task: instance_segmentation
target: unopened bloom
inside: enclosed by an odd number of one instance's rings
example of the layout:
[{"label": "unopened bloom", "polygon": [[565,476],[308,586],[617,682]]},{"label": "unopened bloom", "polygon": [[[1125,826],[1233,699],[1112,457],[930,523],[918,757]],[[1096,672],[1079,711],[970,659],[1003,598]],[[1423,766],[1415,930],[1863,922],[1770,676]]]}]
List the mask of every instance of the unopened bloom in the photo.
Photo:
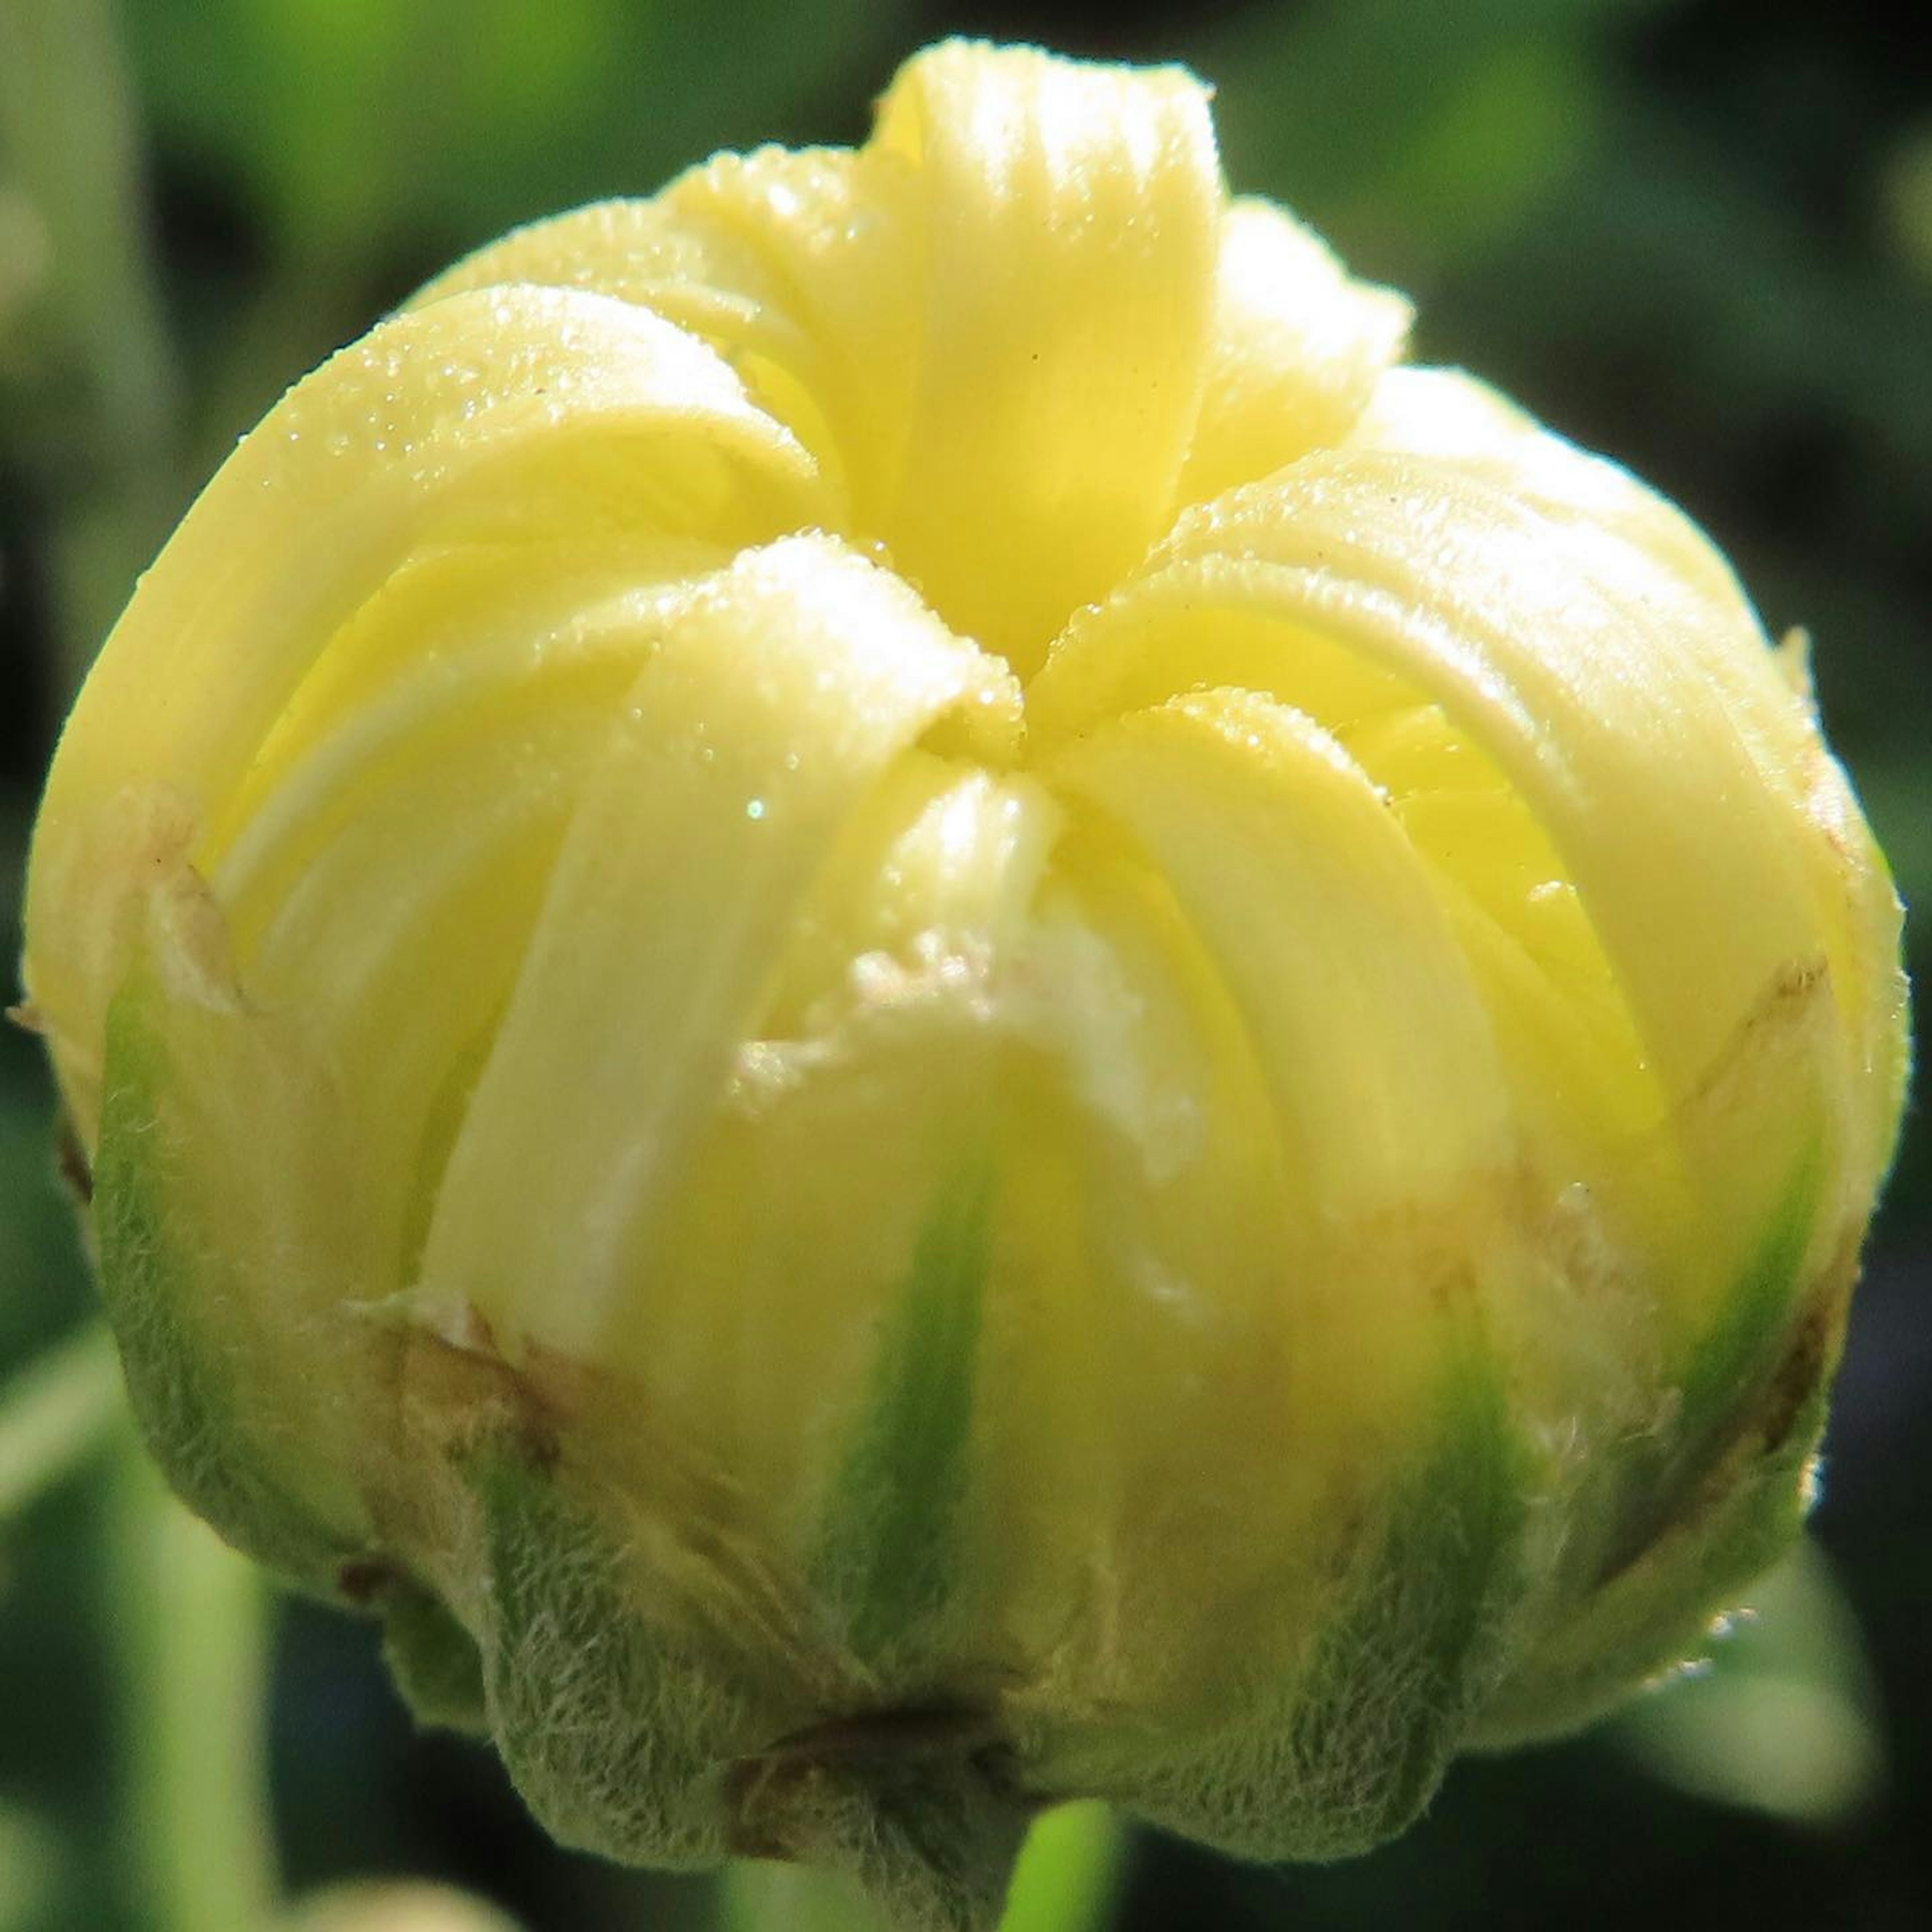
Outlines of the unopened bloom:
[{"label": "unopened bloom", "polygon": [[662,192],[538,224],[476,255],[298,387],[236,452],[144,582],[82,696],[50,778],[31,877],[27,980],[94,1179],[102,1280],[146,1427],[183,1492],[228,1535],[307,1584],[376,1606],[420,1709],[484,1729],[557,1835],[633,1861],[704,1864],[740,1848],[851,1862],[916,1919],[982,1918],[1030,1808],[1090,1793],[1209,1844],[1266,1858],[1345,1853],[1399,1828],[1460,1749],[1572,1726],[1688,1649],[1798,1520],[1861,1240],[1898,1115],[1904,1058],[1895,899],[1789,652],[1774,652],[1724,561],[1676,510],[1462,374],[1400,364],[1408,313],[1272,206],[1227,198],[1195,80],[955,44],[906,68],[863,148],[721,157]]}]

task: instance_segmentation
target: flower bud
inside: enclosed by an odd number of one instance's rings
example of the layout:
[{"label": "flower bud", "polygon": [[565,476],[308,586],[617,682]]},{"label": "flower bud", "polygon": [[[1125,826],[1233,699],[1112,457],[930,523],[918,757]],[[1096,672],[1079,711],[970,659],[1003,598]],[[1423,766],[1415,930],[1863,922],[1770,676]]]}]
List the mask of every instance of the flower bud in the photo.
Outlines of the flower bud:
[{"label": "flower bud", "polygon": [[1676,510],[1462,374],[1400,362],[1408,312],[1274,206],[1227,198],[1202,86],[1189,76],[950,44],[907,66],[862,148],[722,156],[661,193],[541,222],[481,251],[298,386],[235,452],[145,580],[82,693],[51,776],[32,858],[26,977],[94,1181],[100,1276],[142,1419],[180,1491],[228,1537],[302,1583],[379,1611],[401,1685],[426,1719],[485,1732],[556,1835],[627,1861],[700,1866],[739,1850],[845,1864],[916,1924],[983,1924],[1030,1812],[1085,1795],[1240,1856],[1325,1858],[1372,1846],[1414,1816],[1456,1751],[1570,1727],[1690,1650],[1798,1522],[1862,1236],[1899,1115],[1905,1055],[1897,903],[1843,776],[1821,743],[1798,646],[1773,650],[1724,562]]}]

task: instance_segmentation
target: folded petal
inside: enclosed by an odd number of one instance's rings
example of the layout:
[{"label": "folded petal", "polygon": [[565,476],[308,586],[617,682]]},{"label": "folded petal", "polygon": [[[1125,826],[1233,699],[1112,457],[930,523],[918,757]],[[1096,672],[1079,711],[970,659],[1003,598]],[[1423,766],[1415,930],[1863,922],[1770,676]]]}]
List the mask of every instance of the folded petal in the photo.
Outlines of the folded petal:
[{"label": "folded petal", "polygon": [[[742,1042],[751,1038],[778,947],[844,824],[892,762],[950,711],[994,713],[1014,700],[997,664],[948,634],[904,588],[829,539],[802,538],[748,554],[662,616],[658,644],[619,712],[574,810],[514,994],[457,1136],[424,1252],[422,1279],[432,1294],[464,1297],[514,1348],[527,1337],[585,1358],[608,1343],[615,1326],[650,1320],[652,1240]],[[543,1161],[530,1162],[526,1127],[532,1102],[562,1091],[574,1096],[569,1110],[550,1119]],[[574,1229],[568,1294],[552,1292],[548,1256],[555,1228]]]},{"label": "folded petal", "polygon": [[[1270,694],[1321,720],[1388,794],[1392,816],[1438,878],[1442,902],[1466,931],[1530,1117],[1574,1122],[1562,1138],[1608,1196],[1634,1187],[1636,1224],[1672,1253],[1690,1330],[1733,1292],[1766,1225],[1814,1161],[1830,1168],[1810,1270],[1836,1240],[1841,1207],[1870,1185],[1871,1128],[1846,1114],[1847,1084],[1863,1051],[1863,1024],[1816,1018],[1863,998],[1863,980],[1889,952],[1888,916],[1847,910],[1846,864],[1812,813],[1819,752],[1808,722],[1748,614],[1678,519],[1620,473],[1541,437],[1512,458],[1508,435],[1470,460],[1372,449],[1318,456],[1184,517],[1174,537],[1108,606],[1076,623],[1030,692],[1030,724],[1046,746],[1202,685],[1235,684]],[[1748,1133],[1736,1094],[1784,1096]],[[1528,1010],[1510,989],[1535,976],[1552,992]],[[1536,1029],[1570,1036],[1555,1055],[1537,1043]],[[1647,1162],[1632,1156],[1642,1143],[1672,1150]]]},{"label": "folded petal", "polygon": [[899,462],[918,350],[919,298],[908,272],[918,243],[910,226],[911,186],[905,170],[868,151],[764,148],[746,155],[724,154],[681,176],[654,198],[604,202],[525,226],[474,253],[428,285],[412,302],[418,307],[461,291],[517,284],[586,290],[648,308],[704,339],[732,367],[759,405],[787,426],[818,461],[827,485],[824,522],[837,528],[875,508]]},{"label": "folded petal", "polygon": [[1402,1202],[1426,1207],[1466,1191],[1472,1174],[1499,1169],[1510,1154],[1506,1101],[1486,1017],[1425,870],[1372,783],[1331,736],[1305,714],[1258,693],[1221,690],[1181,697],[1101,728],[1067,747],[1044,767],[1049,782],[1102,806],[1142,844],[1222,974],[1244,1018],[1287,1137],[1288,1168],[1307,1220],[1346,1225]]},{"label": "folded petal", "polygon": [[[728,552],[809,520],[815,488],[810,460],[703,344],[636,308],[595,296],[526,289],[466,294],[385,325],[298,386],[220,471],[140,588],[84,689],[49,781],[31,879],[28,984],[59,1051],[72,1050],[82,1107],[97,1076],[86,1066],[125,940],[125,904],[143,886],[102,815],[124,795],[167,801],[152,808],[181,818],[190,862],[202,861],[202,838],[339,630],[411,555],[444,544],[512,544],[589,532],[661,537]],[[100,890],[100,865],[123,878],[124,890]]]},{"label": "folded petal", "polygon": [[[953,43],[908,62],[880,104],[875,136],[863,148],[721,156],[647,202],[609,202],[524,230],[470,257],[417,298],[432,303],[457,290],[530,283],[593,290],[650,308],[705,338],[822,464],[837,503],[828,521],[878,543],[950,623],[1030,670],[1070,610],[1103,592],[1167,527],[1205,394],[1210,417],[1196,491],[1270,468],[1346,424],[1399,338],[1404,304],[1348,283],[1318,244],[1285,220],[1251,208],[1228,220],[1204,87],[1180,70],[1091,68],[1038,52]],[[1263,373],[1270,358],[1292,349],[1310,359],[1304,376]]]},{"label": "folded petal", "polygon": [[910,172],[916,184],[922,347],[900,468],[872,523],[899,567],[950,620],[1029,672],[1070,610],[1098,596],[1144,551],[1167,523],[1203,391],[1222,189],[1204,88],[1182,70],[1089,68],[1036,52],[950,44],[908,64],[881,105],[875,148]]},{"label": "folded petal", "polygon": [[1312,450],[1340,442],[1403,346],[1411,320],[1411,304],[1396,292],[1353,280],[1320,238],[1270,202],[1237,200],[1222,215],[1215,268],[1212,337],[1201,410],[1179,489],[1182,502],[1193,503],[1266,476]]}]

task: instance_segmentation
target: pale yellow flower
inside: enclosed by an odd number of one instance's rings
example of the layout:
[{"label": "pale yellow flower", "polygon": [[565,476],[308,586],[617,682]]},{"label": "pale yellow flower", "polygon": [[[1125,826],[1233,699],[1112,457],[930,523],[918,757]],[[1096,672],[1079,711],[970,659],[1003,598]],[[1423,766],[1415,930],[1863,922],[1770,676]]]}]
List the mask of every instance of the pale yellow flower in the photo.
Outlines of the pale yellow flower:
[{"label": "pale yellow flower", "polygon": [[1789,650],[1774,652],[1723,560],[1676,509],[1460,373],[1401,365],[1406,304],[1356,280],[1282,211],[1227,196],[1196,80],[952,44],[907,66],[862,149],[722,156],[662,193],[543,222],[482,250],[297,388],[235,452],[144,582],[83,694],[52,773],[32,863],[27,980],[96,1181],[103,1282],[148,1429],[182,1490],[230,1535],[311,1585],[375,1604],[420,1708],[485,1728],[557,1834],[629,1859],[704,1863],[736,1846],[845,1860],[917,1919],[974,1923],[1030,1806],[1094,1793],[1208,1843],[1266,1858],[1346,1852],[1399,1828],[1460,1748],[1570,1725],[1687,1650],[1796,1523],[1862,1237],[1899,1114],[1904,1056],[1896,902]]}]

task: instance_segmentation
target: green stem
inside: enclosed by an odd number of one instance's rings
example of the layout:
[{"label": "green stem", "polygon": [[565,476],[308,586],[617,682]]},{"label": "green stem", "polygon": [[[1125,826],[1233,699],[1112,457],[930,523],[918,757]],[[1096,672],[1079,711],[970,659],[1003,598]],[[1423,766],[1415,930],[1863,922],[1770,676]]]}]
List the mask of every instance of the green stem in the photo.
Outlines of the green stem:
[{"label": "green stem", "polygon": [[0,1523],[3,1523],[77,1466],[106,1438],[110,1426],[124,1412],[118,1360],[106,1328],[97,1324],[56,1346],[15,1375],[0,1393]]},{"label": "green stem", "polygon": [[1010,1891],[1000,1932],[1098,1932],[1111,1923],[1125,1874],[1129,1829],[1118,1814],[1104,1804],[1090,1802],[1064,1804],[1042,1815],[1028,1834]]},{"label": "green stem", "polygon": [[117,1471],[112,1518],[112,1607],[124,1676],[125,1768],[134,1823],[130,1848],[132,1922],[155,1932],[263,1932],[278,1917],[278,1878],[266,1802],[266,1724],[269,1652],[268,1594],[260,1574],[173,1500],[143,1451],[130,1440]]},{"label": "green stem", "polygon": [[[1128,1830],[1118,1814],[1102,1804],[1087,1802],[1065,1804],[1042,1815],[1030,1829],[1015,1872],[1000,1932],[1102,1932],[1112,1922],[1124,1874]],[[721,1889],[716,1932],[890,1932],[848,1877],[792,1865],[740,1860],[726,1870]]]},{"label": "green stem", "polygon": [[891,1932],[866,1900],[855,1881],[842,1874],[764,1861],[739,1860],[728,1866],[722,1882],[716,1932]]}]

